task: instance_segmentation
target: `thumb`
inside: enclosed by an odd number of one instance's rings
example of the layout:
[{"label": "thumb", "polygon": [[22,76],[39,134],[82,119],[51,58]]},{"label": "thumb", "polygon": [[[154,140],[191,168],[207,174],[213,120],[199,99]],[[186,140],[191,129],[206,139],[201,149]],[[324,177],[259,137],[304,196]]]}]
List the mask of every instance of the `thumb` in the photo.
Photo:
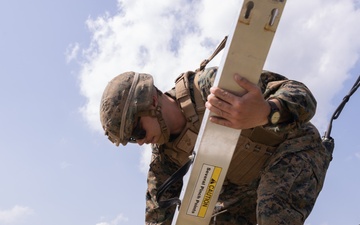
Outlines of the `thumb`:
[{"label": "thumb", "polygon": [[254,84],[245,78],[239,75],[240,74],[235,74],[234,76],[234,80],[236,81],[239,86],[240,86],[248,92],[255,91],[253,90],[257,89],[257,85]]}]

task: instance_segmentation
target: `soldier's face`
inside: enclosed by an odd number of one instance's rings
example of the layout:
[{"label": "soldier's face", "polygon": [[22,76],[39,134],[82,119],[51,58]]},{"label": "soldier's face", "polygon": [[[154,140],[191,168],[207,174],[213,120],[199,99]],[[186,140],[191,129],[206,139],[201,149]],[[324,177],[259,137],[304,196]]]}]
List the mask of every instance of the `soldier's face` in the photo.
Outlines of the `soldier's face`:
[{"label": "soldier's face", "polygon": [[156,117],[146,116],[142,116],[139,121],[140,125],[145,132],[146,132],[146,136],[142,139],[139,139],[135,141],[140,145],[147,144],[156,144],[162,135],[160,126]]}]

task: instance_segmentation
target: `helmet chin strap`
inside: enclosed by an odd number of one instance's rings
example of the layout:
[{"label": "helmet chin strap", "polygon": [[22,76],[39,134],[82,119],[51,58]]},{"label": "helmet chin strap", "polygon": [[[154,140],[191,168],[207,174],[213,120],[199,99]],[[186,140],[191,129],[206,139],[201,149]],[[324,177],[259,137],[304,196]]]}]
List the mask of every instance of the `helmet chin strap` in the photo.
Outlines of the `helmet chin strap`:
[{"label": "helmet chin strap", "polygon": [[[144,111],[137,114],[137,116],[147,116],[156,117],[158,122],[160,126],[161,133],[161,137],[159,139],[156,144],[158,144],[160,145],[165,143],[169,141],[170,137],[170,132],[163,118],[161,110],[161,102],[160,100],[156,101],[158,102],[157,107],[156,105],[155,109],[149,109],[148,111]],[[160,96],[159,94],[158,97]]]},{"label": "helmet chin strap", "polygon": [[163,118],[161,110],[161,101],[158,101],[158,105],[156,107],[155,112],[155,116],[157,119],[160,126],[161,132],[162,134],[157,143],[158,144],[160,145],[166,143],[168,141],[169,141],[170,136],[170,132]]}]

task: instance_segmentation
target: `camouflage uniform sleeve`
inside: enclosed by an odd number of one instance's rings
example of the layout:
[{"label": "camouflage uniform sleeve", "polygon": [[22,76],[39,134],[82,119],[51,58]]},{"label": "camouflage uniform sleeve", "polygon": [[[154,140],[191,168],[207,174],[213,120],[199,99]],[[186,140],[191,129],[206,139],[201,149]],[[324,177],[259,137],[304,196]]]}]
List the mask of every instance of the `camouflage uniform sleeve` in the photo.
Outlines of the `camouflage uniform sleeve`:
[{"label": "camouflage uniform sleeve", "polygon": [[[168,208],[163,208],[159,207],[158,203],[159,199],[157,199],[158,188],[178,169],[178,166],[170,161],[165,154],[162,153],[162,146],[152,145],[152,157],[148,174],[147,182],[148,186],[146,194],[146,210],[145,217],[146,225],[170,225],[172,221],[173,215],[175,211],[175,205]],[[162,196],[160,200],[164,200],[176,197],[180,195],[182,184],[180,183],[176,183],[170,187]]]},{"label": "camouflage uniform sleeve", "polygon": [[279,100],[283,107],[291,114],[293,119],[295,122],[304,123],[309,122],[314,115],[315,115],[317,103],[313,95],[309,89],[303,83],[293,80],[289,80],[285,77],[281,75],[272,72],[264,71],[261,76],[259,83],[260,88],[263,90],[264,96],[267,99],[275,98]]},{"label": "camouflage uniform sleeve", "polygon": [[[279,74],[267,71],[265,71],[261,74],[258,85],[261,89],[263,93],[265,99],[275,98],[279,100],[283,107],[290,112],[294,121],[302,123],[308,122],[314,116],[316,109],[316,101],[310,90],[302,83],[297,81],[287,79],[287,78]],[[207,97],[210,93],[210,89],[214,82],[217,70],[217,67],[213,67],[204,70],[200,75],[198,83],[201,90],[201,93],[204,101],[206,101]]]},{"label": "camouflage uniform sleeve", "polygon": [[210,89],[213,85],[216,75],[217,71],[217,67],[212,67],[206,69],[199,75],[198,84],[201,91],[201,94],[204,101],[205,102],[207,101],[207,97],[210,93]]}]

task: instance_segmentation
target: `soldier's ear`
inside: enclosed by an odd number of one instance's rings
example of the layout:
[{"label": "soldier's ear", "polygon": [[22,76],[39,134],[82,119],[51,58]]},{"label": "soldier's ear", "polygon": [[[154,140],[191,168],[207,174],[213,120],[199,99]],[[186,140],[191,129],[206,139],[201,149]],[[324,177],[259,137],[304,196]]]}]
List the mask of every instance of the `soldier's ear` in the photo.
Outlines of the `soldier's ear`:
[{"label": "soldier's ear", "polygon": [[157,107],[157,106],[161,100],[163,94],[160,90],[155,87],[157,86],[154,86],[153,97],[152,97],[153,99],[152,106]]}]

